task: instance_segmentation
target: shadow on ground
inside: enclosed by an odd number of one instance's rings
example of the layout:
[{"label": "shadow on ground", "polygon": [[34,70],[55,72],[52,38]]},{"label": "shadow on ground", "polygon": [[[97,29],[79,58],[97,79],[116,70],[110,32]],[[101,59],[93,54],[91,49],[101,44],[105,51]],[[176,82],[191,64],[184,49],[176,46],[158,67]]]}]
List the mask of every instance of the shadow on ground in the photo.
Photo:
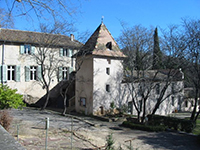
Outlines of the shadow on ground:
[{"label": "shadow on ground", "polygon": [[153,146],[154,149],[160,149],[183,150],[199,150],[200,148],[200,144],[198,140],[197,141],[197,136],[181,134],[181,133],[163,132],[161,132],[159,133],[146,136],[138,136],[137,138],[141,140],[145,143],[150,145]]}]

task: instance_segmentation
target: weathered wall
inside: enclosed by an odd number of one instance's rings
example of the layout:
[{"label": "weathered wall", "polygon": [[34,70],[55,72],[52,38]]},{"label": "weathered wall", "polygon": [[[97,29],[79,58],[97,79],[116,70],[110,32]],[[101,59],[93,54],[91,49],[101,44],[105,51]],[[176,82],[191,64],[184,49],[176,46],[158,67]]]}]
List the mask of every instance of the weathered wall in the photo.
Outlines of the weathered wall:
[{"label": "weathered wall", "polygon": [[[35,101],[42,97],[45,93],[46,92],[45,89],[43,89],[40,82],[35,80],[25,81],[25,66],[38,66],[34,55],[26,54],[20,54],[20,45],[5,45],[4,48],[4,65],[7,65],[20,66],[20,80],[19,82],[15,81],[8,81],[8,80],[3,84],[7,84],[10,87],[18,90],[18,93],[23,94],[25,98],[28,97],[33,97],[33,99],[31,99],[31,102]],[[58,68],[60,66],[71,67],[72,63],[71,62],[71,58],[66,56],[59,56],[59,49],[54,49],[53,48],[52,53],[55,57],[59,63],[55,64]],[[54,72],[54,74],[51,80],[51,84],[50,89],[54,87],[58,82],[58,77],[56,72]],[[3,46],[1,44],[0,49],[0,60],[2,66],[2,50]],[[38,48],[36,47],[35,51],[35,55],[38,55],[37,50]]]},{"label": "weathered wall", "polygon": [[[112,102],[116,103],[115,104],[117,108],[120,102],[121,104],[122,99],[120,98],[121,84],[123,76],[123,68],[121,60],[113,58],[105,57],[101,58],[94,58],[94,68],[93,75],[94,73],[93,96],[93,112],[96,113],[101,111],[101,108],[99,107],[103,107],[104,111],[109,110],[110,108],[110,103]],[[110,91],[106,91],[106,85],[109,85],[110,87]],[[106,72],[106,68],[109,68],[110,72],[110,74],[107,74]]]},{"label": "weathered wall", "polygon": [[[85,56],[81,57],[81,56],[77,58],[77,64],[80,64],[80,69],[77,70],[76,77],[76,83],[75,88],[76,86],[75,97],[75,107],[77,112],[88,114],[92,114],[93,112],[93,60],[92,56]],[[84,102],[86,103],[85,106],[82,105],[80,101],[81,101],[81,98],[85,98],[86,101]]]}]

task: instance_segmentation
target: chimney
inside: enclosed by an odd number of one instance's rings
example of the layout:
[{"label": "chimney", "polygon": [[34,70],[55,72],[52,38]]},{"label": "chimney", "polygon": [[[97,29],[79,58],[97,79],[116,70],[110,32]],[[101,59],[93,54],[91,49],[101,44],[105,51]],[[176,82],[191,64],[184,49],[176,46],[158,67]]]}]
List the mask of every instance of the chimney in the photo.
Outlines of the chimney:
[{"label": "chimney", "polygon": [[74,35],[72,34],[70,34],[70,37],[71,41],[74,41]]}]

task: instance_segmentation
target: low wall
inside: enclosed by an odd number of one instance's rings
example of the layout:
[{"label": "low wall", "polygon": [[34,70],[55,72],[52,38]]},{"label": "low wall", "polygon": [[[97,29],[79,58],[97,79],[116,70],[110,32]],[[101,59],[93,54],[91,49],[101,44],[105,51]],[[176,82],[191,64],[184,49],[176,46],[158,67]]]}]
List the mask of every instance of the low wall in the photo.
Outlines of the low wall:
[{"label": "low wall", "polygon": [[4,128],[0,125],[0,149],[3,150],[27,150],[19,144]]}]

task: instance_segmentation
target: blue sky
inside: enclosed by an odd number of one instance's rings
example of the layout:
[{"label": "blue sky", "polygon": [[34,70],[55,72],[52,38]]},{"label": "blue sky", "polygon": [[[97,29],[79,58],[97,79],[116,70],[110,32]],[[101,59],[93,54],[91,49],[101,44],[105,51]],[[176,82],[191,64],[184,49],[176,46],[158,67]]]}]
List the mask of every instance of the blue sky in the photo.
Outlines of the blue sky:
[{"label": "blue sky", "polygon": [[94,30],[100,23],[101,19],[101,16],[104,16],[104,22],[107,27],[110,31],[113,37],[118,37],[122,29],[121,24],[120,26],[120,21],[124,21],[130,26],[140,24],[146,27],[154,26],[158,26],[162,28],[166,28],[169,24],[181,24],[181,18],[185,17],[189,17],[195,19],[200,19],[200,0],[122,0],[103,0],[99,1],[95,0],[90,0],[86,1],[82,4],[82,9],[83,13],[80,15],[79,20],[77,26],[80,30],[90,29]]},{"label": "blue sky", "polygon": [[[122,29],[120,24],[120,20],[126,22],[129,26],[133,26],[139,24],[146,27],[155,26],[153,27],[159,26],[157,27],[165,28],[171,24],[181,24],[181,18],[188,17],[194,19],[200,19],[200,0],[122,0],[81,0],[75,2],[80,3],[76,5],[79,6],[79,13],[68,19],[72,19],[76,22],[75,26],[80,33],[86,30],[90,30],[92,33],[96,29],[101,22],[101,17],[104,16],[104,23],[115,39],[119,36]],[[23,20],[23,22],[21,17],[15,19],[16,22],[15,27],[16,29],[25,30],[33,30],[34,27]],[[2,4],[2,0],[0,2]]]}]

